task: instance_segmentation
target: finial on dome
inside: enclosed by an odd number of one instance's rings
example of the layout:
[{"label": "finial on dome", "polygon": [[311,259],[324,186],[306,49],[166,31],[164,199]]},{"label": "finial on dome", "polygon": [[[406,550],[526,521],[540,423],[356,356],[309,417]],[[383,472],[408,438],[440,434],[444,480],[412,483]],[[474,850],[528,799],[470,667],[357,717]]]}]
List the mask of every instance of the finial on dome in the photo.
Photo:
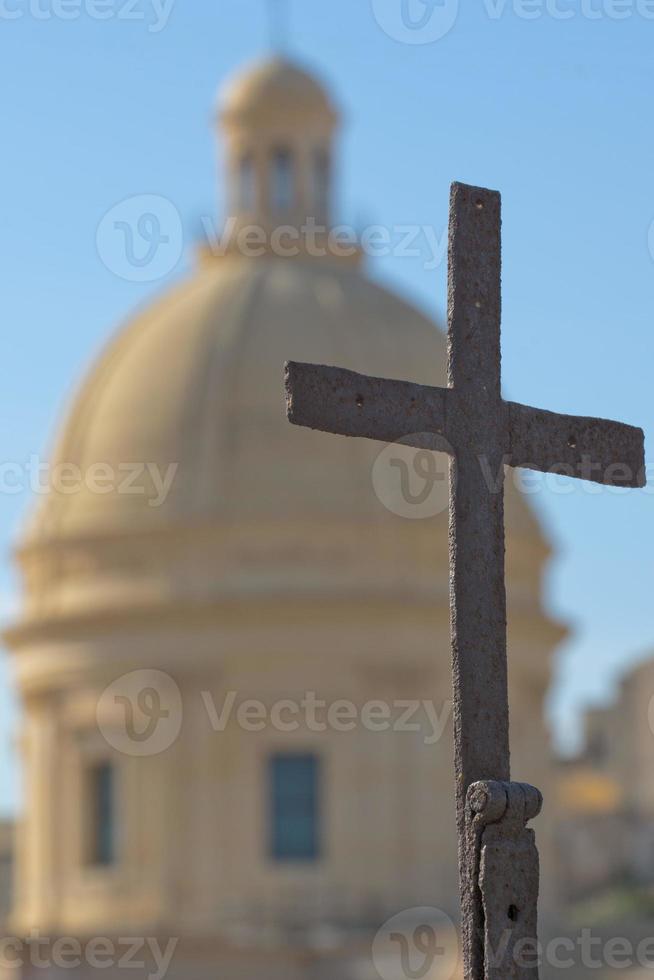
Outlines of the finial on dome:
[{"label": "finial on dome", "polygon": [[288,45],[289,27],[289,11],[288,0],[267,0],[268,10],[270,45],[271,49],[276,53],[280,54],[286,50]]}]

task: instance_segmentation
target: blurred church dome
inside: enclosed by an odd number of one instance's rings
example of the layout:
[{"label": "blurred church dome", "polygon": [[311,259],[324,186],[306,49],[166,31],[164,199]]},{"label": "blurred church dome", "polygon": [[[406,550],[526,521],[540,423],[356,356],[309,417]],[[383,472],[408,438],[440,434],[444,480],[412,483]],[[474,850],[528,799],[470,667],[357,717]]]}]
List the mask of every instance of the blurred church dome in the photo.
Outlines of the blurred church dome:
[{"label": "blurred church dome", "polygon": [[[235,243],[220,257],[205,251],[192,275],[140,313],[112,340],[82,385],[54,448],[53,466],[73,464],[84,476],[103,466],[113,477],[113,485],[99,489],[97,481],[83,479],[77,493],[54,490],[41,500],[26,531],[20,553],[26,582],[27,608],[37,619],[145,604],[266,590],[271,592],[399,590],[415,595],[447,591],[447,485],[441,473],[440,546],[432,533],[433,522],[406,520],[387,510],[374,491],[373,466],[383,446],[363,440],[349,440],[290,427],[285,416],[282,367],[287,359],[335,364],[365,373],[439,385],[446,384],[446,344],[442,332],[422,313],[360,273],[360,253],[347,257],[311,254],[299,230],[298,257],[281,258],[270,245],[260,258],[246,258]],[[299,67],[276,58],[251,69],[228,87],[225,99],[228,186],[236,228],[252,223],[267,231],[288,222],[299,229],[309,216],[321,216],[329,228],[332,144],[335,118],[323,89]],[[520,586],[534,599],[546,546],[531,512],[517,493],[508,493],[508,533],[524,541]],[[249,116],[285,108],[305,111],[314,125],[299,124],[292,111],[280,113],[272,132]],[[321,244],[329,251],[326,231]]]},{"label": "blurred church dome", "polygon": [[136,318],[105,350],[76,399],[55,453],[55,461],[73,462],[84,472],[99,460],[117,470],[125,462],[148,462],[164,473],[172,463],[179,468],[164,503],[154,506],[155,486],[149,487],[150,507],[141,495],[126,493],[97,494],[87,487],[74,494],[50,494],[40,508],[29,536],[33,540],[170,528],[219,520],[272,519],[316,515],[365,518],[377,510],[380,519],[389,512],[377,506],[369,474],[371,462],[381,449],[360,440],[345,440],[289,427],[285,413],[283,371],[285,359],[327,362],[378,375],[443,385],[445,378],[445,340],[432,322],[397,297],[364,278],[357,271],[328,262],[226,258],[207,265]]},{"label": "blurred church dome", "polygon": [[238,74],[225,89],[222,99],[222,113],[224,118],[254,121],[259,118],[268,123],[273,116],[293,114],[315,118],[321,116],[331,119],[336,119],[336,111],[325,89],[311,73],[284,58],[277,57],[259,62]]}]

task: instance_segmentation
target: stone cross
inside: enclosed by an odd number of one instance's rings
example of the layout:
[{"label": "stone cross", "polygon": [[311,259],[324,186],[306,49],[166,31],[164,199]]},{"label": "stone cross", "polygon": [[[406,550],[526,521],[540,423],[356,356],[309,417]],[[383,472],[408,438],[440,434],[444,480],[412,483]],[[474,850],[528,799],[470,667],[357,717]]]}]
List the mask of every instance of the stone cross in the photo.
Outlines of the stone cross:
[{"label": "stone cross", "polygon": [[615,422],[556,414],[503,400],[501,393],[500,323],[501,319],[501,199],[499,193],[456,183],[451,188],[449,243],[448,319],[448,387],[444,389],[364,376],[344,369],[289,362],[286,366],[287,414],[292,423],[324,431],[447,452],[450,456],[450,577],[457,819],[465,973],[467,980],[500,980],[537,977],[536,922],[539,868],[533,833],[525,824],[539,813],[543,799],[534,787],[510,782],[505,600],[503,482],[505,465],[558,472],[608,485],[631,487],[644,486],[644,435],[640,429]]}]

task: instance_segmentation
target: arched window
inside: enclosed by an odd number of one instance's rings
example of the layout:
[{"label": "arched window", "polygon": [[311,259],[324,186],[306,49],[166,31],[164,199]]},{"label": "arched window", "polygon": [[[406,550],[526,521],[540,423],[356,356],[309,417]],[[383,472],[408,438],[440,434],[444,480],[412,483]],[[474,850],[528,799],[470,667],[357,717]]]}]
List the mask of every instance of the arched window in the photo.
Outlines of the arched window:
[{"label": "arched window", "polygon": [[239,210],[247,212],[254,212],[256,201],[255,168],[253,156],[248,153],[240,159],[238,179],[238,202]]},{"label": "arched window", "polygon": [[312,164],[312,201],[317,217],[322,218],[326,217],[329,211],[330,175],[330,160],[329,153],[324,149],[320,148],[314,152]]},{"label": "arched window", "polygon": [[279,148],[273,151],[271,174],[271,201],[273,211],[278,213],[288,211],[294,204],[294,172],[292,152],[285,148]]}]

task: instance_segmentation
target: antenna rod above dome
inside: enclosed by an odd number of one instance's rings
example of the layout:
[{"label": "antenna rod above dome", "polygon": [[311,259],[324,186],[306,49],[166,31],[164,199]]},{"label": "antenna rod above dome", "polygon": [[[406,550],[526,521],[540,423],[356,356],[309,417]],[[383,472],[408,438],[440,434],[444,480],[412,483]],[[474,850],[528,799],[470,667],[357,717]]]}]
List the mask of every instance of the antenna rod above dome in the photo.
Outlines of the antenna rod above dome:
[{"label": "antenna rod above dome", "polygon": [[289,26],[290,21],[288,0],[267,0],[268,9],[269,27],[270,46],[273,51],[279,53],[283,52],[288,48]]}]

